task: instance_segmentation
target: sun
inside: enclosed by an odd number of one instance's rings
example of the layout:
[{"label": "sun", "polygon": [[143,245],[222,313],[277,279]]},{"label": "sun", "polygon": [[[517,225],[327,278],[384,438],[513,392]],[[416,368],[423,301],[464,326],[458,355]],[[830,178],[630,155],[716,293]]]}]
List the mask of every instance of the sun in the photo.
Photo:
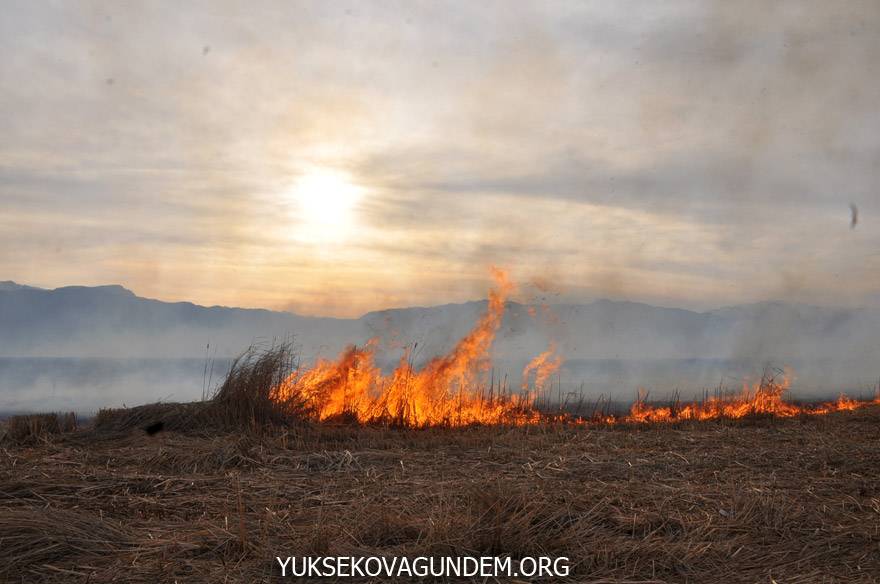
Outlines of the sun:
[{"label": "sun", "polygon": [[321,168],[311,170],[299,177],[288,193],[289,198],[294,204],[292,210],[303,235],[311,240],[327,241],[344,239],[349,233],[353,225],[354,213],[366,190],[355,183],[347,173],[341,171]]}]

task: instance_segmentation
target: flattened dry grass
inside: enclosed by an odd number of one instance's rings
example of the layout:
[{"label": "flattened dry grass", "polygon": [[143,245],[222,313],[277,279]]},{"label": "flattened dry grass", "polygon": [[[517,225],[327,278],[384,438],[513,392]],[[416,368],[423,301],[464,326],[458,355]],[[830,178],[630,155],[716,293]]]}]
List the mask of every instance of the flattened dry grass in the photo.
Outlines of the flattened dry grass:
[{"label": "flattened dry grass", "polygon": [[574,565],[570,582],[877,582],[880,568],[880,406],[821,417],[594,428],[555,426],[406,431],[376,428],[297,426],[271,433],[196,435],[167,430],[150,437],[140,430],[117,435],[82,431],[54,441],[0,449],[0,582],[268,582],[280,579],[275,555],[544,555],[569,557]]},{"label": "flattened dry grass", "polygon": [[76,571],[55,566],[51,562],[63,563],[72,556],[83,554],[117,553],[122,550],[135,548],[135,544],[128,532],[110,520],[101,520],[90,515],[76,510],[33,507],[5,509],[3,515],[3,520],[0,524],[0,541],[3,547],[4,566],[1,572],[12,578],[24,578],[33,566],[60,574],[72,574]]}]

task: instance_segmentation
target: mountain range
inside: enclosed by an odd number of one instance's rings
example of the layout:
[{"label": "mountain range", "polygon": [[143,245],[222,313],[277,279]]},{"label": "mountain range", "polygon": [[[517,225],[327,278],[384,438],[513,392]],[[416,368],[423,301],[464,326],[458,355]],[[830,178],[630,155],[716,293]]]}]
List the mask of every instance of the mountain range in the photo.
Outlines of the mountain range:
[{"label": "mountain range", "polygon": [[[305,355],[334,353],[350,342],[361,343],[372,337],[385,338],[391,348],[418,341],[426,352],[446,350],[469,329],[486,307],[486,301],[375,311],[353,319],[303,316],[289,312],[198,305],[190,302],[166,302],[144,298],[119,285],[90,287],[70,286],[48,290],[7,281],[0,282],[0,356],[105,357],[203,357],[208,344],[214,354],[233,356],[252,343],[292,338]],[[501,355],[542,352],[553,339],[568,358],[674,358],[783,358],[846,355],[853,357],[873,355],[880,345],[880,311],[865,309],[829,308],[780,302],[768,302],[722,308],[704,312],[604,299],[585,304],[527,305],[509,301],[495,348]]]},{"label": "mountain range", "polygon": [[[119,358],[132,359],[229,358],[252,344],[292,339],[305,363],[319,356],[332,357],[348,343],[362,343],[373,337],[381,338],[379,358],[382,365],[396,362],[404,345],[415,343],[417,363],[450,349],[471,327],[486,307],[486,300],[438,306],[381,310],[349,319],[304,316],[288,312],[197,305],[189,302],[165,302],[140,297],[122,286],[69,286],[51,290],[0,281],[0,358]],[[801,379],[814,378],[815,386],[877,379],[880,348],[880,312],[870,309],[831,308],[776,302],[742,305],[701,312],[624,301],[600,300],[588,303],[541,306],[509,302],[493,350],[494,359],[513,373],[555,341],[571,376],[596,378],[594,365],[577,372],[579,366],[600,361],[627,363],[632,372],[638,363],[655,363],[644,377],[661,378],[656,363],[675,363],[664,375],[673,383],[690,361],[711,362],[743,363],[753,370],[759,363],[797,364]],[[618,383],[641,383],[639,376],[618,377]],[[719,370],[716,366],[706,382]]]}]

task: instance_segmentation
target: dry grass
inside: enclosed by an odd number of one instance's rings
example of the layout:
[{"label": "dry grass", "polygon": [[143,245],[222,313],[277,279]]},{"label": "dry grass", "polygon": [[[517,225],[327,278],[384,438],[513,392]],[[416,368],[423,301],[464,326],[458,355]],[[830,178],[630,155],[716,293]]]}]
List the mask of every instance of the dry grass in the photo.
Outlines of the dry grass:
[{"label": "dry grass", "polygon": [[48,440],[53,436],[76,430],[77,426],[76,414],[72,412],[64,414],[33,414],[13,416],[6,421],[3,437],[17,444],[31,444]]},{"label": "dry grass", "polygon": [[95,431],[106,433],[117,433],[139,428],[156,432],[168,430],[192,434],[212,434],[235,431],[260,432],[269,426],[277,427],[294,425],[306,417],[303,404],[291,398],[284,400],[273,399],[275,388],[292,372],[293,356],[290,343],[281,343],[262,349],[254,345],[234,361],[223,383],[209,400],[189,403],[160,403],[122,409],[105,409],[98,412],[94,422]]},{"label": "dry grass", "polygon": [[555,426],[414,430],[300,425],[262,434],[235,432],[199,436],[166,430],[150,437],[140,430],[123,433],[81,431],[52,440],[0,449],[0,582],[266,582],[278,578],[274,555],[427,555],[493,554],[569,556],[575,564],[571,582],[877,582],[880,574],[880,406],[852,412],[789,420],[759,419],[671,425],[583,428]]}]

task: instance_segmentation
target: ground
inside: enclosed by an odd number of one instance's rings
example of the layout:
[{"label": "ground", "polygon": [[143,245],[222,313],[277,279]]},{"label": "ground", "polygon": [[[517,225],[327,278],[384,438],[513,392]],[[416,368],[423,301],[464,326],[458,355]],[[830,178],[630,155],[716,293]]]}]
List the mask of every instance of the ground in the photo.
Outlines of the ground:
[{"label": "ground", "polygon": [[163,430],[151,437],[141,430],[108,434],[85,429],[34,445],[2,444],[0,460],[0,582],[261,582],[281,580],[275,555],[542,555],[570,557],[573,571],[568,579],[548,578],[550,582],[874,582],[880,579],[880,405],[856,411],[784,420],[767,418],[700,423],[592,427],[550,426],[409,431],[374,428],[308,426],[281,431],[194,435]]}]

